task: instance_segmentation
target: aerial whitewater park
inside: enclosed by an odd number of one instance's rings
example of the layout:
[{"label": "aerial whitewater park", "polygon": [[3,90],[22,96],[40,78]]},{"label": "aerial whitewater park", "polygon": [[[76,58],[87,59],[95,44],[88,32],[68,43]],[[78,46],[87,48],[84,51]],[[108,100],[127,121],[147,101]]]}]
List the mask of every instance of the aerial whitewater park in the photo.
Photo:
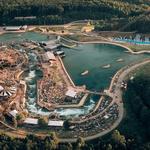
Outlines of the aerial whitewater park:
[{"label": "aerial whitewater park", "polygon": [[150,76],[150,13],[149,9],[150,3],[143,0],[139,1],[117,0],[76,1],[65,1],[59,2],[50,0],[46,1],[15,1],[3,0],[0,4],[0,75],[0,149],[5,150],[30,150],[34,149],[41,150],[124,150],[150,150],[150,144]]}]

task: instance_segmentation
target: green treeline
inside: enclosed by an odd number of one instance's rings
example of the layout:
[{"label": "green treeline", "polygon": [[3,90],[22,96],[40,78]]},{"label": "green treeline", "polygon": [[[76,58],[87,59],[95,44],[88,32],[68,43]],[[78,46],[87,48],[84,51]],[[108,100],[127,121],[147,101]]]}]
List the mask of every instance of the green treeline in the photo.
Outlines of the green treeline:
[{"label": "green treeline", "polygon": [[[150,143],[150,75],[149,73],[150,69],[150,65],[146,65],[145,67],[137,72],[136,78],[133,79],[128,81],[128,86],[127,90],[124,95],[124,99],[125,113],[126,115],[123,120],[119,128],[119,129],[125,136],[127,138],[133,139],[136,147],[132,149],[142,150],[145,148],[141,148],[141,145],[145,145],[147,142]],[[148,147],[144,149],[149,150],[150,148],[150,144],[149,147]]]},{"label": "green treeline", "polygon": [[[130,0],[130,4],[124,0],[60,0],[12,0],[1,0],[0,3],[0,25],[13,25],[34,24],[60,24],[65,23],[76,20],[88,19],[97,20],[110,20],[113,18],[125,18],[130,19],[146,12],[148,7],[149,7],[149,3],[144,1],[145,0]],[[16,17],[22,17],[25,16],[36,16],[36,18],[34,19],[13,19]]]},{"label": "green treeline", "polygon": [[112,133],[103,139],[98,139],[95,141],[87,142],[86,143],[82,137],[79,137],[75,143],[60,143],[58,139],[55,134],[56,133],[51,133],[47,136],[45,137],[41,137],[35,136],[31,134],[26,136],[26,138],[16,138],[10,137],[2,133],[0,135],[0,149],[3,150],[149,150],[150,148],[150,142],[146,142],[139,145],[136,140],[136,136],[135,138],[127,138],[117,130],[114,130]]},{"label": "green treeline", "polygon": [[[128,114],[126,118],[128,120],[125,120],[124,129],[125,131],[127,128],[126,134],[131,135],[129,134],[133,133],[139,141],[149,140],[150,138],[150,98],[150,75],[139,75],[138,77],[137,77],[133,80],[128,82],[128,89],[126,93],[125,92],[125,97],[124,99],[126,100],[125,104]],[[148,69],[147,71],[147,74],[149,73]],[[149,66],[148,64],[147,69]]]}]

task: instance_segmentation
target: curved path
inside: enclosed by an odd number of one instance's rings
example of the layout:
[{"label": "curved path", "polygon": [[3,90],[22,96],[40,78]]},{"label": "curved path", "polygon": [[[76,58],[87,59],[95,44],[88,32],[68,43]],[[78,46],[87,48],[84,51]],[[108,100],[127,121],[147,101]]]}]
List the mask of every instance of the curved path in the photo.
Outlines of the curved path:
[{"label": "curved path", "polygon": [[[111,82],[110,87],[108,91],[108,93],[113,99],[112,103],[109,106],[115,103],[117,103],[119,106],[119,115],[118,119],[111,127],[104,131],[100,133],[94,134],[96,135],[89,136],[85,138],[82,138],[87,141],[90,140],[100,137],[108,133],[117,127],[120,123],[123,117],[124,111],[122,99],[122,93],[123,93],[120,87],[120,86],[122,82],[129,73],[130,73],[139,67],[140,67],[148,63],[150,63],[150,59],[147,59],[143,61],[132,65],[127,66],[119,70],[114,76]],[[72,139],[60,139],[61,142],[74,142],[78,139],[74,138]],[[115,84],[116,82],[115,87],[114,93],[112,93],[110,92],[113,86],[114,86],[114,82]],[[117,82],[116,80],[117,78]]]},{"label": "curved path", "polygon": [[[111,40],[103,41],[94,41],[82,42],[70,39],[66,39],[69,40],[72,42],[74,42],[78,44],[91,44],[96,43],[94,44],[98,43],[103,44],[108,44],[112,45],[119,46],[128,50],[130,53],[135,54],[149,53],[150,53],[150,49],[149,51],[147,50],[148,51],[145,50],[136,52],[134,51],[130,48],[117,42],[109,41]],[[66,38],[60,37],[64,39]]]},{"label": "curved path", "polygon": [[4,122],[0,120],[0,124],[4,125],[5,127],[11,129],[11,130],[15,130],[16,132],[17,129],[10,126]]}]

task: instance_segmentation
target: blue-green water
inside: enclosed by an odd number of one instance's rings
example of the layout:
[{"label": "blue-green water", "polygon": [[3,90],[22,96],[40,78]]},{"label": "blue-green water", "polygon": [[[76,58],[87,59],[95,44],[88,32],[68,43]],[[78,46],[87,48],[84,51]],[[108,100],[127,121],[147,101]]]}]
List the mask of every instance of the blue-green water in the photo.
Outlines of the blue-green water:
[{"label": "blue-green water", "polygon": [[[150,56],[150,55],[147,54],[135,55],[129,53],[125,53],[126,49],[116,46],[105,44],[83,44],[73,49],[61,48],[65,51],[66,55],[66,56],[63,60],[65,66],[68,72],[75,83],[77,85],[86,85],[87,89],[93,90],[97,90],[98,91],[109,87],[110,81],[113,76],[117,71],[118,70],[126,65],[134,62],[139,61]],[[28,85],[28,95],[27,106],[29,110],[30,111],[34,113],[47,115],[51,112],[44,110],[36,105],[36,82],[39,78],[39,72],[35,70],[37,69],[31,67],[30,65],[31,68],[27,74],[26,78],[25,79]],[[24,39],[32,40],[37,41],[43,41],[48,40],[46,35],[43,35],[38,33],[28,32],[29,33],[13,34],[5,34],[0,36],[0,42],[16,41],[20,41]],[[54,111],[58,113],[62,115],[69,116],[67,115],[77,116],[83,114],[87,114],[94,106],[98,98],[90,97],[84,107],[75,109],[59,109]],[[31,65],[37,62],[35,54],[31,53],[30,52],[29,57],[33,59],[31,59]],[[89,70],[89,74],[85,75],[86,76],[81,76],[81,73],[85,71],[85,70]],[[107,69],[102,68],[103,66],[108,64],[112,65],[111,66],[111,67]],[[123,58],[123,62],[117,62],[117,60],[121,58],[122,60]]]},{"label": "blue-green water", "polygon": [[[150,56],[150,55],[147,54],[135,55],[125,52],[127,50],[118,46],[102,44],[82,44],[75,48],[76,49],[71,49],[63,48],[67,56],[63,59],[65,66],[69,73],[71,77],[74,81],[76,85],[86,85],[88,89],[92,90],[96,90],[98,91],[109,87],[109,86],[111,79],[117,71],[126,65],[143,59]],[[90,73],[84,76],[81,76],[81,73],[85,71],[85,70],[88,70]],[[107,69],[104,69],[103,66],[108,64],[112,65],[111,66],[111,67]],[[124,60],[121,62],[117,62],[118,58],[119,60],[120,58]]]},{"label": "blue-green water", "polygon": [[6,42],[17,41],[21,41],[27,39],[29,40],[40,41],[38,42],[48,40],[47,36],[45,35],[33,32],[26,32],[24,33],[8,33],[1,35],[0,36],[0,42]]}]

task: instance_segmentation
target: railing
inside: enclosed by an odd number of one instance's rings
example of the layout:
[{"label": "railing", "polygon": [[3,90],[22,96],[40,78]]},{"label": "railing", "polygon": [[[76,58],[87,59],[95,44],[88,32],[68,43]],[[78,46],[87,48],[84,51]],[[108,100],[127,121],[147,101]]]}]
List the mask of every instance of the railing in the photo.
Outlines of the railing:
[{"label": "railing", "polygon": [[61,37],[60,36],[59,43],[63,45],[61,46],[69,47],[67,48],[72,48],[76,46],[77,46],[77,44],[68,39]]}]

